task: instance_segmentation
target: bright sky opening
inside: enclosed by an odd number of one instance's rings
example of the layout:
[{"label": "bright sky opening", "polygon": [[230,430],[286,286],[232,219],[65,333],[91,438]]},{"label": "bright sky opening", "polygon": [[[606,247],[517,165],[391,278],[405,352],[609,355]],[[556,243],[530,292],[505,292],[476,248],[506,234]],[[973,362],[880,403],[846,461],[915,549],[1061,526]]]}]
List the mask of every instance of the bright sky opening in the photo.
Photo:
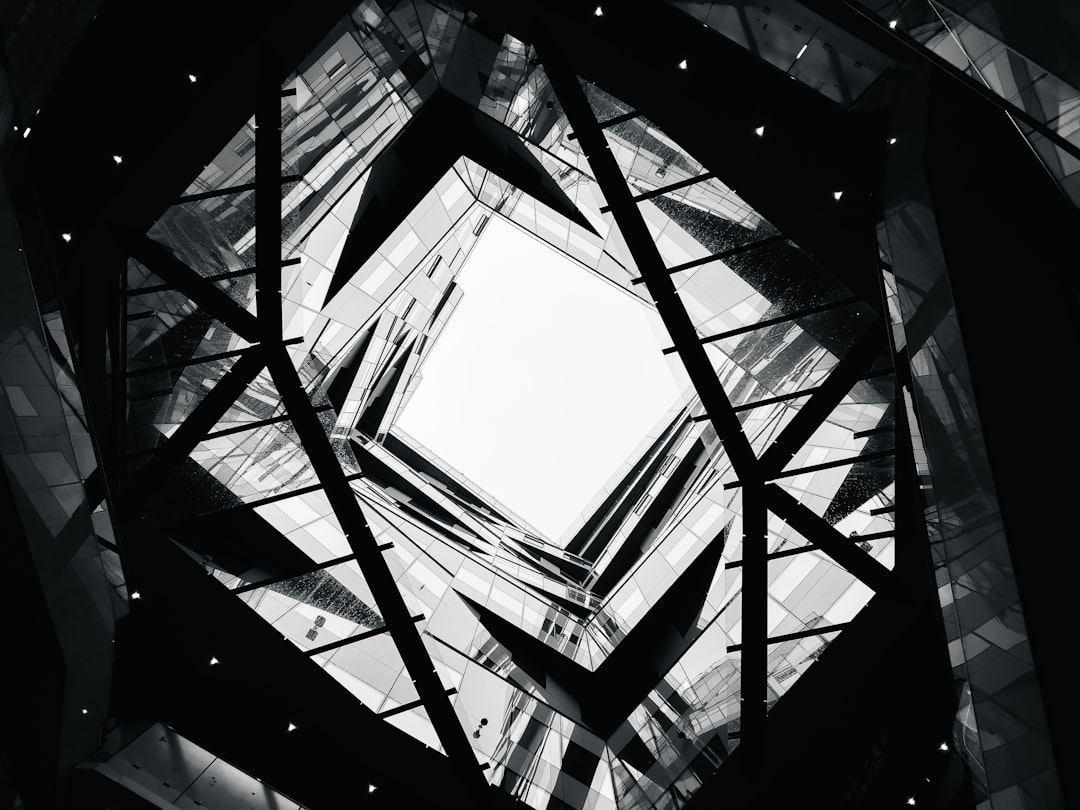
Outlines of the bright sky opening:
[{"label": "bright sky opening", "polygon": [[500,218],[492,217],[458,280],[465,294],[422,368],[422,382],[396,424],[544,534],[555,542],[681,394],[670,374],[641,302],[612,286],[535,237]]}]

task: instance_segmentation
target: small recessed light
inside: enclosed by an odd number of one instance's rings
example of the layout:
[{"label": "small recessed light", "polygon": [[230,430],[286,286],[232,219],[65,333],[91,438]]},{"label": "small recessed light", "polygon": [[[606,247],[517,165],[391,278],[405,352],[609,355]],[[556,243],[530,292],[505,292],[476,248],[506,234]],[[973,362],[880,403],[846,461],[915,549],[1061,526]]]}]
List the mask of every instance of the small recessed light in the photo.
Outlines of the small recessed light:
[{"label": "small recessed light", "polygon": [[907,801],[907,804],[911,806],[915,806],[916,802],[914,797],[909,797]]},{"label": "small recessed light", "polygon": [[196,83],[197,79],[196,75],[192,74],[188,74],[188,79],[190,83]]},{"label": "small recessed light", "polygon": [[797,54],[795,58],[797,60],[803,56],[808,47],[808,43],[803,45]]},{"label": "small recessed light", "polygon": [[368,793],[372,793],[376,790],[376,786],[372,784],[368,784]]},{"label": "small recessed light", "polygon": [[80,711],[83,715],[87,715],[88,713],[88,709],[84,708]]},{"label": "small recessed light", "polygon": [[949,750],[949,746],[946,742],[942,742],[939,747],[939,750],[943,751],[947,751]]},{"label": "small recessed light", "polygon": [[760,126],[754,129],[755,133],[758,137],[762,137],[763,136],[765,131],[765,127],[764,126]]},{"label": "small recessed light", "polygon": [[594,16],[599,17],[603,16],[603,12],[602,7],[598,5],[595,9],[594,12]]},{"label": "small recessed light", "polygon": [[114,162],[118,165],[122,163],[123,159],[121,155],[113,155],[112,158]]},{"label": "small recessed light", "polygon": [[[131,594],[131,599],[136,600],[141,598],[141,595],[139,591],[133,591]],[[70,234],[65,234],[66,237],[70,238]]]},{"label": "small recessed light", "polygon": [[297,729],[296,725],[290,722],[287,729],[289,733]]},{"label": "small recessed light", "polygon": [[687,64],[687,60],[683,59],[678,65],[679,69],[684,70],[686,70],[688,66]]},{"label": "small recessed light", "polygon": [[833,193],[834,200],[839,201],[841,198],[844,192],[842,191],[837,191]]},{"label": "small recessed light", "polygon": [[28,137],[31,131],[31,127],[27,127],[23,132],[23,136],[24,138]]},{"label": "small recessed light", "polygon": [[889,21],[888,25],[890,29],[896,29],[896,28],[898,24],[898,19],[894,19]]},{"label": "small recessed light", "polygon": [[[62,233],[61,238],[67,243],[71,242],[72,237],[70,233]],[[133,595],[133,598],[138,598],[138,595]]]},{"label": "small recessed light", "polygon": [[889,137],[888,144],[890,145],[894,145],[897,141],[898,140],[894,137],[890,138]]},{"label": "small recessed light", "polygon": [[219,659],[216,659],[218,658],[212,656],[209,662],[211,666],[217,665],[219,663]]}]

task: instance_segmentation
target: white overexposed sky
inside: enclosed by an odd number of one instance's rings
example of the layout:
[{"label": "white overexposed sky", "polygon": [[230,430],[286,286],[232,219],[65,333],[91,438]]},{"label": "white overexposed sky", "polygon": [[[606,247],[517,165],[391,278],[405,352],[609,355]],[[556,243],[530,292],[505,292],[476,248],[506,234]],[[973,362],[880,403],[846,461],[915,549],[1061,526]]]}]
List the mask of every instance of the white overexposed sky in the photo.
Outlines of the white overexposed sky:
[{"label": "white overexposed sky", "polygon": [[402,429],[555,541],[680,395],[641,304],[523,230],[493,215],[457,280],[465,294],[422,368],[422,381],[397,423]]}]

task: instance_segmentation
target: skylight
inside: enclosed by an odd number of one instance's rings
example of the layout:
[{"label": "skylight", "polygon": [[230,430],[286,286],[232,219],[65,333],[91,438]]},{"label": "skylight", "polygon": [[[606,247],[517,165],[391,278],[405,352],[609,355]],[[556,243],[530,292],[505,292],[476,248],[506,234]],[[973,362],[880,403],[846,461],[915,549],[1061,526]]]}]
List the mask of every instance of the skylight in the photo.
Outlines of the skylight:
[{"label": "skylight", "polygon": [[492,217],[458,280],[465,295],[423,366],[421,383],[396,424],[551,539],[556,541],[681,394],[670,374],[641,302],[590,273],[545,243],[499,217]]}]

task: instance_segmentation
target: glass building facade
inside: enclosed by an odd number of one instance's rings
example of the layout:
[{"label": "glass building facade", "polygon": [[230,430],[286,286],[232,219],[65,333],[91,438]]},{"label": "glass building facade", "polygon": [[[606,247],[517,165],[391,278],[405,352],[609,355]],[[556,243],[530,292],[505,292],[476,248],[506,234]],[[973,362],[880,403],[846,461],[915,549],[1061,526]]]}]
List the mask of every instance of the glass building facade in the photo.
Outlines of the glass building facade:
[{"label": "glass building facade", "polygon": [[[1052,231],[1035,259],[1052,271],[1069,249],[1062,224],[1075,220],[1076,91],[989,17],[994,3],[853,4],[828,15],[814,4],[649,3],[647,11],[567,2],[546,17],[539,4],[366,0],[254,25],[243,57],[146,52],[146,82],[161,83],[160,96],[109,155],[99,132],[51,166],[46,156],[86,107],[84,85],[143,17],[124,6],[89,7],[68,32],[83,48],[28,52],[40,23],[21,16],[8,54],[4,157],[3,465],[21,604],[35,605],[31,635],[46,649],[21,686],[41,693],[17,721],[51,730],[5,768],[12,806],[337,806],[438,802],[585,810],[782,805],[811,788],[784,774],[821,774],[821,800],[834,807],[1064,808],[1061,699],[1030,550],[1005,477],[1008,455],[979,340],[993,325],[978,314],[973,249],[945,128],[969,106],[1020,167],[1001,176],[1025,190]],[[546,536],[397,425],[465,294],[458,280],[497,219],[528,235],[514,251],[544,243],[643,309],[680,394],[560,538]],[[239,9],[219,21],[223,33],[253,25]],[[521,432],[558,431],[556,420],[520,419]],[[192,9],[179,26],[198,31],[207,21]],[[175,115],[176,134],[148,135]]]}]

